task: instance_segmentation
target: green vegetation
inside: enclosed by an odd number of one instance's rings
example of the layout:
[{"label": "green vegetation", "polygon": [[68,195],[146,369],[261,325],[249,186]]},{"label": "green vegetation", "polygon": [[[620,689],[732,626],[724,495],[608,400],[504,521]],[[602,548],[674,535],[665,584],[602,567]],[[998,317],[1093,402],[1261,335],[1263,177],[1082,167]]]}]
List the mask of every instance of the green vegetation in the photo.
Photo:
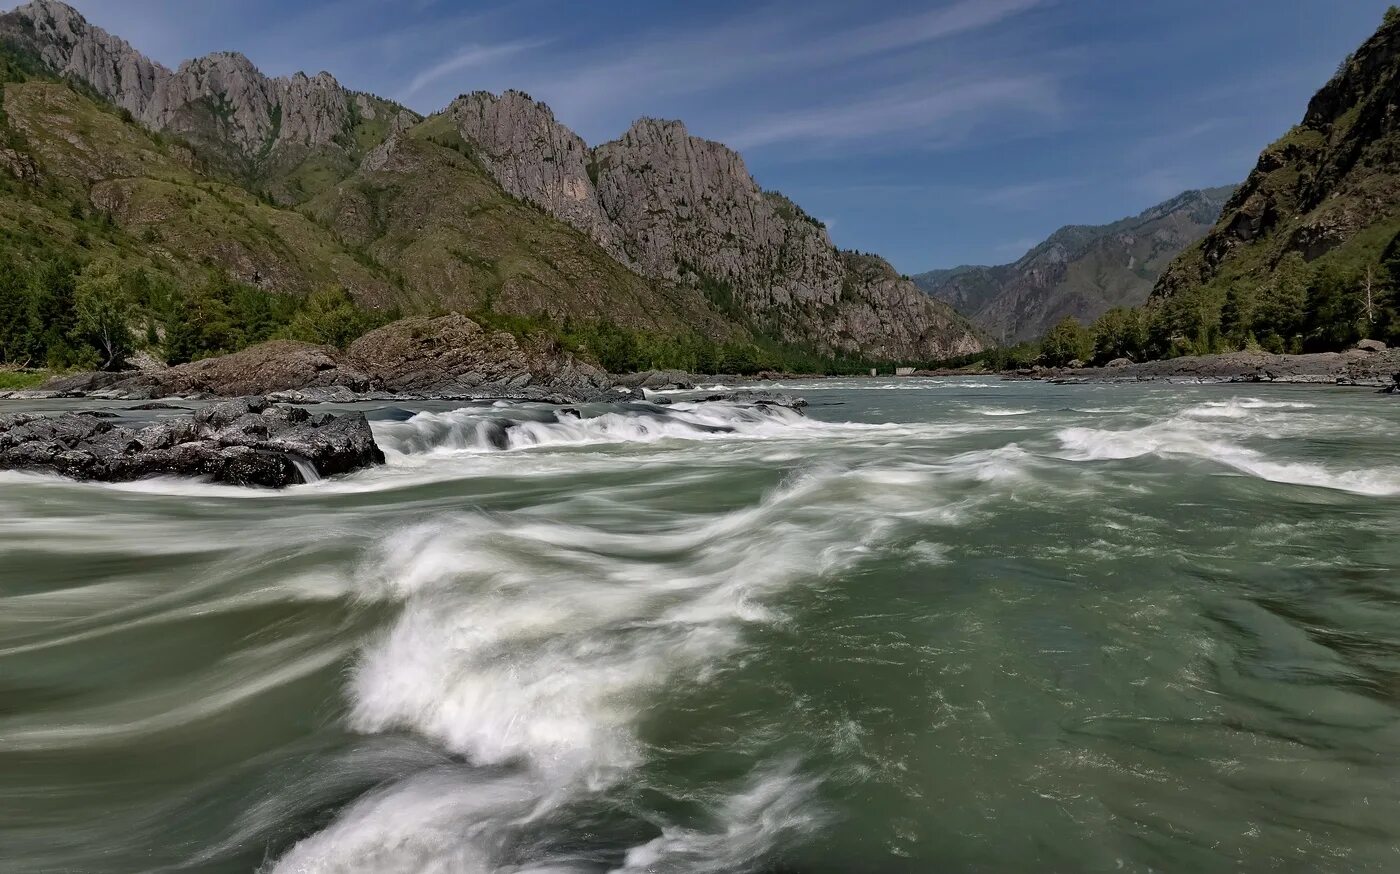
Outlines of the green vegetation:
[{"label": "green vegetation", "polygon": [[991,350],[951,362],[955,364],[981,363],[994,370],[1013,369],[1034,365],[1063,366],[1074,360],[1100,366],[1121,357],[1136,361],[1249,350],[1291,354],[1343,350],[1368,337],[1400,346],[1400,233],[1394,233],[1376,260],[1357,257],[1357,247],[1345,247],[1307,264],[1300,253],[1290,251],[1260,282],[1240,279],[1190,288],[1141,308],[1114,308],[1086,328],[1071,318],[1060,322],[1038,342]]},{"label": "green vegetation", "polygon": [[395,317],[394,312],[370,312],[356,307],[345,290],[328,286],[303,299],[274,293],[230,280],[220,272],[210,272],[202,282],[186,285],[138,267],[123,267],[111,260],[95,259],[80,267],[76,261],[58,258],[26,268],[0,255],[0,366],[15,368],[43,365],[53,369],[82,368],[120,369],[138,349],[174,364],[230,352],[276,337],[340,346]]},{"label": "green vegetation", "polygon": [[488,311],[474,311],[468,315],[485,326],[509,332],[521,338],[544,338],[613,372],[631,372],[658,369],[675,369],[698,373],[725,373],[749,375],[765,372],[817,373],[832,375],[858,374],[888,363],[853,357],[824,355],[809,347],[778,343],[770,339],[718,341],[695,332],[675,332],[630,328],[603,320],[564,320],[561,324],[545,317],[511,315]]}]

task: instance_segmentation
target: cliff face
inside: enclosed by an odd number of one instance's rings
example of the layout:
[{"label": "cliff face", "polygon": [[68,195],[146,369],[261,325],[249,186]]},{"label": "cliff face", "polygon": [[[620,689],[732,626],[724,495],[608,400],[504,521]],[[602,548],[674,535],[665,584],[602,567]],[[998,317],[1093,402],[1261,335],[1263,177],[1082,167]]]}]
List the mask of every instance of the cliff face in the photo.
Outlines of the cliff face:
[{"label": "cliff face", "polygon": [[[597,319],[674,331],[691,329],[719,339],[759,332],[781,341],[879,358],[933,359],[976,351],[982,344],[970,324],[873,256],[837,252],[821,224],[783,196],[760,189],[739,155],[721,144],[691,136],[680,122],[642,119],[617,140],[592,149],[545,106],[518,92],[466,94],[427,120],[383,99],[345,89],[329,73],[268,78],[240,53],[222,52],[185,62],[175,71],[159,65],[56,0],[36,0],[0,16],[0,41],[70,79],[79,80],[148,129],[179,135],[205,168],[285,204],[297,204],[358,249],[353,258],[392,272],[400,287],[389,302],[413,308],[449,306],[564,318]],[[131,214],[146,223],[156,210],[130,207],[131,195],[103,191],[99,206],[121,219]],[[272,264],[256,270],[237,268],[235,275],[269,276]]]},{"label": "cliff face", "polygon": [[516,91],[497,96],[479,92],[461,97],[445,111],[482,165],[503,188],[583,232],[620,261],[653,281],[705,289],[718,306],[731,307],[780,339],[884,357],[936,358],[976,351],[981,342],[960,316],[921,295],[883,262],[878,270],[857,269],[833,246],[823,227],[788,199],[760,188],[737,153],[718,143],[691,136],[681,122],[642,118],[617,140],[590,149],[579,136],[558,122],[547,107]]},{"label": "cliff face", "polygon": [[914,281],[928,293],[952,305],[998,341],[1013,342],[1036,339],[1067,316],[1088,323],[1114,306],[1139,306],[1147,300],[1155,281],[1174,257],[1209,230],[1233,190],[1229,187],[1187,192],[1129,218],[1103,226],[1068,226],[1060,229],[1013,264],[993,266],[967,266],[917,275]]},{"label": "cliff face", "polygon": [[1225,285],[1267,288],[1269,275],[1285,257],[1296,254],[1309,263],[1330,254],[1335,258],[1373,263],[1400,227],[1400,83],[1400,13],[1392,7],[1378,31],[1343,62],[1335,76],[1314,95],[1301,122],[1262,152],[1254,169],[1226,205],[1218,223],[1197,245],[1187,250],[1163,275],[1152,293],[1158,300],[1196,288]]},{"label": "cliff face", "polygon": [[219,52],[185,62],[175,72],[147,58],[122,39],[88,23],[74,9],[54,0],[36,0],[0,16],[0,37],[23,50],[29,51],[58,73],[81,80],[148,127],[189,139],[214,163],[260,182],[283,200],[299,200],[309,193],[301,190],[297,172],[310,155],[341,160],[347,171],[358,158],[366,139],[378,142],[391,130],[416,121],[418,116],[386,100],[343,88],[329,73],[273,78],[265,76],[240,52]]}]

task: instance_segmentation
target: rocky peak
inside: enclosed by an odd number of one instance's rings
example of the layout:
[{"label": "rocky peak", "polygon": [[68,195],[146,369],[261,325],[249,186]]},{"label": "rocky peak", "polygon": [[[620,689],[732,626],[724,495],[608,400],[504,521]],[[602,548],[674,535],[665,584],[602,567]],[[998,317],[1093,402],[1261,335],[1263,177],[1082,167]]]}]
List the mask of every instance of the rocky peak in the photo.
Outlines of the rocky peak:
[{"label": "rocky peak", "polygon": [[357,110],[359,118],[371,118],[387,102],[346,90],[326,71],[312,76],[301,73],[275,79],[265,76],[248,57],[238,51],[222,51],[185,61],[174,72],[139,53],[130,44],[87,22],[76,10],[57,0],[36,0],[0,16],[0,35],[30,50],[56,71],[85,81],[112,103],[130,110],[138,120],[156,130],[178,132],[236,164],[245,165],[276,156],[283,149],[340,149],[336,140],[350,128]]},{"label": "rocky peak", "polygon": [[616,258],[623,259],[610,224],[602,212],[590,174],[591,152],[581,137],[557,121],[549,107],[519,91],[509,90],[498,96],[480,90],[455,99],[445,111],[455,122],[459,134],[476,148],[478,159],[508,193],[537,205],[586,234]]},{"label": "rocky peak", "polygon": [[0,16],[0,36],[34,52],[43,62],[61,74],[75,77],[87,82],[114,103],[139,117],[144,114],[159,79],[169,75],[169,70],[141,54],[124,40],[88,23],[75,9],[56,0],[35,0]]}]

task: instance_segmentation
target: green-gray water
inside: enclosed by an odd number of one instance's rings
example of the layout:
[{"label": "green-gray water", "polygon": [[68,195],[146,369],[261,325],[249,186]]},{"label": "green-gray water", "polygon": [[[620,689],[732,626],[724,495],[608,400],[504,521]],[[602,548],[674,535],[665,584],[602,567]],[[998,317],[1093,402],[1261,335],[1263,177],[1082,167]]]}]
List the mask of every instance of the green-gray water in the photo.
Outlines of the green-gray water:
[{"label": "green-gray water", "polygon": [[[0,473],[0,871],[542,872],[1395,871],[1400,856],[1400,404],[1362,391],[1268,387],[1128,387],[910,380],[796,384],[813,403],[807,417],[678,403],[667,410],[585,408],[583,421],[542,408],[376,410],[376,432],[390,454],[385,468],[276,494],[175,481],[106,486]],[[531,419],[505,432],[517,448],[490,445],[491,418]]]}]

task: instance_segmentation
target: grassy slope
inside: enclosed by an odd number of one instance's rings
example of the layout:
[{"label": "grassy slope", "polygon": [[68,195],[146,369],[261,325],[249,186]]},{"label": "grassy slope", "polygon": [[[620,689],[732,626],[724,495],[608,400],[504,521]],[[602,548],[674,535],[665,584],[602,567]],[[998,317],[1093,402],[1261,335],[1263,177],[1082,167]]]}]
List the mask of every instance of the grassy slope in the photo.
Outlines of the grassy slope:
[{"label": "grassy slope", "polygon": [[1313,99],[1304,120],[1263,151],[1255,167],[1210,234],[1175,260],[1153,291],[1156,300],[1194,290],[1219,301],[1232,286],[1267,293],[1273,270],[1288,253],[1298,252],[1317,267],[1334,266],[1351,270],[1378,263],[1382,252],[1400,230],[1400,128],[1394,124],[1393,108],[1400,95],[1400,16],[1388,15],[1384,25],[1340,67],[1337,75]]},{"label": "grassy slope", "polygon": [[631,328],[668,331],[693,329],[720,339],[743,331],[720,315],[698,290],[660,288],[617,263],[584,234],[504,192],[473,158],[471,150],[444,116],[434,116],[396,138],[383,164],[361,171],[309,202],[308,209],[350,243],[364,247],[378,260],[402,274],[417,308],[439,307],[547,316],[555,320],[609,320]]},{"label": "grassy slope", "polygon": [[371,307],[388,303],[396,296],[392,274],[382,268],[359,261],[328,232],[304,216],[266,204],[237,186],[204,175],[184,146],[156,137],[108,107],[58,82],[32,80],[4,84],[5,132],[37,171],[37,178],[17,180],[12,173],[0,175],[0,234],[23,252],[68,251],[80,257],[95,255],[149,267],[182,278],[190,278],[210,266],[221,266],[237,277],[273,290],[302,294],[322,283],[341,283]]}]

